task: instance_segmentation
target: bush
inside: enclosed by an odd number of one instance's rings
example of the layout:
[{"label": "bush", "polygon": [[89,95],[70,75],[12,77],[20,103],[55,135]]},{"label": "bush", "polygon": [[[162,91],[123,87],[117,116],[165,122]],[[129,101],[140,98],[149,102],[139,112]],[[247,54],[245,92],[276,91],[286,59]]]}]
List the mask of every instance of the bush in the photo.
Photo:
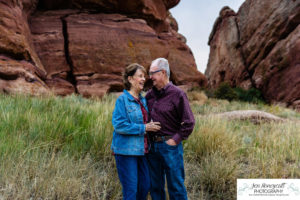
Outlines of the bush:
[{"label": "bush", "polygon": [[264,102],[264,99],[262,95],[261,91],[255,88],[250,88],[249,90],[245,90],[241,88],[237,87],[238,88],[234,88],[234,90],[236,93],[238,97],[238,100],[242,101],[251,102],[255,103]]},{"label": "bush", "polygon": [[[245,90],[239,87],[235,88],[232,88],[228,83],[224,82],[219,85],[219,86],[213,93],[213,97],[216,98],[221,99],[225,99],[230,101],[235,100],[241,101],[250,102],[256,103],[265,102],[265,101],[262,95],[261,91],[255,88],[250,88],[249,90]],[[210,91],[207,93],[212,93],[212,91]]]},{"label": "bush", "polygon": [[230,101],[238,99],[238,96],[234,89],[227,83],[225,82],[223,83],[221,83],[219,87],[216,90],[214,94],[215,98],[224,99],[226,99]]}]

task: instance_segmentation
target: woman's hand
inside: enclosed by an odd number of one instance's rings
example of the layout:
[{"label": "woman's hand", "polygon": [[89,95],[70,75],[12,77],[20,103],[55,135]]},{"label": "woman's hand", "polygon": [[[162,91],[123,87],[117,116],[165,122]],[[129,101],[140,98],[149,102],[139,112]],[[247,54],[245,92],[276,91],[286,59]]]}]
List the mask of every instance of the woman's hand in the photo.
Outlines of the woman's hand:
[{"label": "woman's hand", "polygon": [[146,131],[149,132],[147,131],[152,132],[156,132],[160,130],[161,129],[160,122],[150,122],[146,124]]}]

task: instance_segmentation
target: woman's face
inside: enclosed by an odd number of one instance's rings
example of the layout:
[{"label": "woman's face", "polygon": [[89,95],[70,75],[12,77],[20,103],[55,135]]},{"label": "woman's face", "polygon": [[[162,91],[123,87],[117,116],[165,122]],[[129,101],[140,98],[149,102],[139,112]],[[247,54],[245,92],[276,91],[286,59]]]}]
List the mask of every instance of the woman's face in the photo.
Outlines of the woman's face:
[{"label": "woman's face", "polygon": [[134,75],[129,77],[128,79],[131,84],[131,86],[130,90],[134,90],[139,93],[140,92],[143,90],[145,81],[145,76],[144,72],[140,69],[137,69],[137,70]]}]

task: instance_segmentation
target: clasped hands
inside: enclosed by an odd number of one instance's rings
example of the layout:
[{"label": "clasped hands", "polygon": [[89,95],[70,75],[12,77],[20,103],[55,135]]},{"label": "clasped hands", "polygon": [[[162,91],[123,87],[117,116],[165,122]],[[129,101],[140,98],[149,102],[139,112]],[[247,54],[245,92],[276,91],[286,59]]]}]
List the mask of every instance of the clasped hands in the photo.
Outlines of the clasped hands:
[{"label": "clasped hands", "polygon": [[[152,121],[146,124],[146,129],[147,133],[148,131],[151,132],[156,132],[160,130],[161,128],[160,122],[154,122]],[[172,139],[167,140],[166,142],[168,145],[173,146],[177,145],[175,141]]]},{"label": "clasped hands", "polygon": [[154,122],[152,121],[146,124],[146,131],[149,132],[156,132],[160,130],[161,129],[160,122]]}]

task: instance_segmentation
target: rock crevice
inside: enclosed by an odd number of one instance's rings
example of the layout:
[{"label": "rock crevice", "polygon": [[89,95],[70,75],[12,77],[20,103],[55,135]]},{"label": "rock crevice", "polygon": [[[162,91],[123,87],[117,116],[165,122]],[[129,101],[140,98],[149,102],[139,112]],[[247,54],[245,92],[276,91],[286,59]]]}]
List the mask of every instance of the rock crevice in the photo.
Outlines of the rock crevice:
[{"label": "rock crevice", "polygon": [[[70,71],[67,72],[67,75],[66,80],[70,82],[74,87],[74,92],[77,93],[78,93],[78,91],[76,87],[77,84],[76,79],[73,72],[74,71],[73,68],[74,68],[72,58],[70,57],[69,48],[69,43],[68,26],[66,18],[71,15],[69,14],[63,15],[65,16],[60,17],[62,24],[62,31],[64,39],[64,50],[66,61],[70,68]],[[75,14],[79,14],[79,11],[78,13]]]}]

